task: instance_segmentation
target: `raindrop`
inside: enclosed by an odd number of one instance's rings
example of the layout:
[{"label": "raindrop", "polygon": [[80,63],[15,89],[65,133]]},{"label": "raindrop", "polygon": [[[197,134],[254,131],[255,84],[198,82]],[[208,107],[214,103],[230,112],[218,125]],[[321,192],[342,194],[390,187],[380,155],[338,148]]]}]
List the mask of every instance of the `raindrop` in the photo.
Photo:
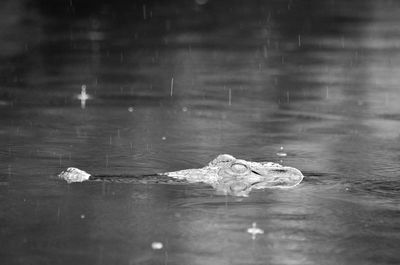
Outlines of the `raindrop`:
[{"label": "raindrop", "polygon": [[171,98],[173,94],[174,79],[172,76],[171,80],[170,93]]},{"label": "raindrop", "polygon": [[146,20],[146,6],[144,3],[142,7],[143,13],[143,19]]},{"label": "raindrop", "polygon": [[329,97],[329,88],[327,85],[326,90],[326,99],[330,98]]},{"label": "raindrop", "polygon": [[60,220],[61,212],[60,207],[58,207],[57,214],[57,222],[58,224]]},{"label": "raindrop", "polygon": [[164,136],[161,138],[164,142],[166,139],[166,137]]},{"label": "raindrop", "polygon": [[85,214],[81,214],[80,218],[83,219],[85,219]]},{"label": "raindrop", "polygon": [[229,89],[228,98],[228,105],[231,106],[232,100],[232,94],[231,89]]},{"label": "raindrop", "polygon": [[266,45],[264,45],[263,48],[263,55],[265,59],[268,57],[268,54]]}]

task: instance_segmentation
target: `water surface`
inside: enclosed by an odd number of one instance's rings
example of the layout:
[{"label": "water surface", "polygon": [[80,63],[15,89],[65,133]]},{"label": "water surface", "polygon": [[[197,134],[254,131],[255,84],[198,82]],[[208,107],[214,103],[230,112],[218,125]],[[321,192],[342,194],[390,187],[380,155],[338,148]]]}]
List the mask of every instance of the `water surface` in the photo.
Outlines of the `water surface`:
[{"label": "water surface", "polygon": [[[38,1],[21,0],[1,2],[0,61],[0,259],[3,264],[400,264],[399,152],[400,120],[399,90],[400,38],[398,31],[400,5],[393,1],[218,1],[113,1],[112,5],[104,1]],[[100,174],[148,174],[203,166],[221,153],[228,153],[247,160],[279,162],[300,169],[306,176],[304,182],[294,189],[255,191],[248,198],[220,197],[207,185],[135,185],[111,183],[86,183],[69,185],[54,177],[69,165]],[[263,232],[254,239],[246,231],[254,221]],[[82,103],[78,98],[82,85],[86,86],[90,99]],[[163,249],[151,249],[152,242],[162,242]],[[287,157],[278,156],[282,146]]]}]

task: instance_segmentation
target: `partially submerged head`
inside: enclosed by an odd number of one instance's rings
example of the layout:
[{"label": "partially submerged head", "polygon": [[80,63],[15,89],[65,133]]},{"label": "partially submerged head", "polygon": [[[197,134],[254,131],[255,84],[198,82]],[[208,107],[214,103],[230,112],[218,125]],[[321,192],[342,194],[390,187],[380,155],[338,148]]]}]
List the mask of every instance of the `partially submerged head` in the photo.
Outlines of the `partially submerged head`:
[{"label": "partially submerged head", "polygon": [[214,186],[219,193],[227,194],[235,196],[242,196],[247,197],[251,190],[255,189],[274,188],[289,188],[295,186],[301,182],[303,178],[302,173],[297,169],[290,167],[285,167],[275,163],[260,163],[237,159],[229,155],[220,155],[208,165],[212,167],[218,167],[218,181]]}]

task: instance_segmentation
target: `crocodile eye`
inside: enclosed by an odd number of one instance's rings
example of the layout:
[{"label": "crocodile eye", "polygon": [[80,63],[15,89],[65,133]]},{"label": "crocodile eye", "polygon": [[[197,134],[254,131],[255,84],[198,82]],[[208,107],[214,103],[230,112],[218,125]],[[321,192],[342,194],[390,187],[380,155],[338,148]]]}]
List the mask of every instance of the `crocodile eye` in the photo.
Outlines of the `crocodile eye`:
[{"label": "crocodile eye", "polygon": [[234,163],[231,165],[231,169],[234,173],[241,174],[242,174],[248,171],[249,171],[249,169],[246,165],[239,163]]}]

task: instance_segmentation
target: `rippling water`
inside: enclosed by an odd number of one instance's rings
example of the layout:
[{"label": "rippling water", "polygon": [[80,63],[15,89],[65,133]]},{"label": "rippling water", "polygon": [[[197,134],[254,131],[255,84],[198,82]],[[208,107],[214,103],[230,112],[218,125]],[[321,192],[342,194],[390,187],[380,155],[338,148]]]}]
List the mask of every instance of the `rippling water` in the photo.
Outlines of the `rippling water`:
[{"label": "rippling water", "polygon": [[[400,173],[399,159],[400,113],[400,35],[398,31],[400,5],[395,1],[206,1],[112,1],[39,1],[2,1],[0,5],[0,143],[0,260],[3,264],[400,264]],[[304,182],[294,189],[256,191],[248,198],[219,197],[207,185],[139,185],[100,183],[67,184],[54,177],[63,169],[71,165],[100,174],[148,174],[203,166],[220,153],[228,153],[247,160],[279,162],[300,169],[306,176]],[[254,223],[265,232],[254,239],[246,231]],[[91,98],[83,103],[77,98],[83,84]],[[152,242],[162,242],[163,249],[151,249]],[[287,157],[278,156],[282,146]]]}]

